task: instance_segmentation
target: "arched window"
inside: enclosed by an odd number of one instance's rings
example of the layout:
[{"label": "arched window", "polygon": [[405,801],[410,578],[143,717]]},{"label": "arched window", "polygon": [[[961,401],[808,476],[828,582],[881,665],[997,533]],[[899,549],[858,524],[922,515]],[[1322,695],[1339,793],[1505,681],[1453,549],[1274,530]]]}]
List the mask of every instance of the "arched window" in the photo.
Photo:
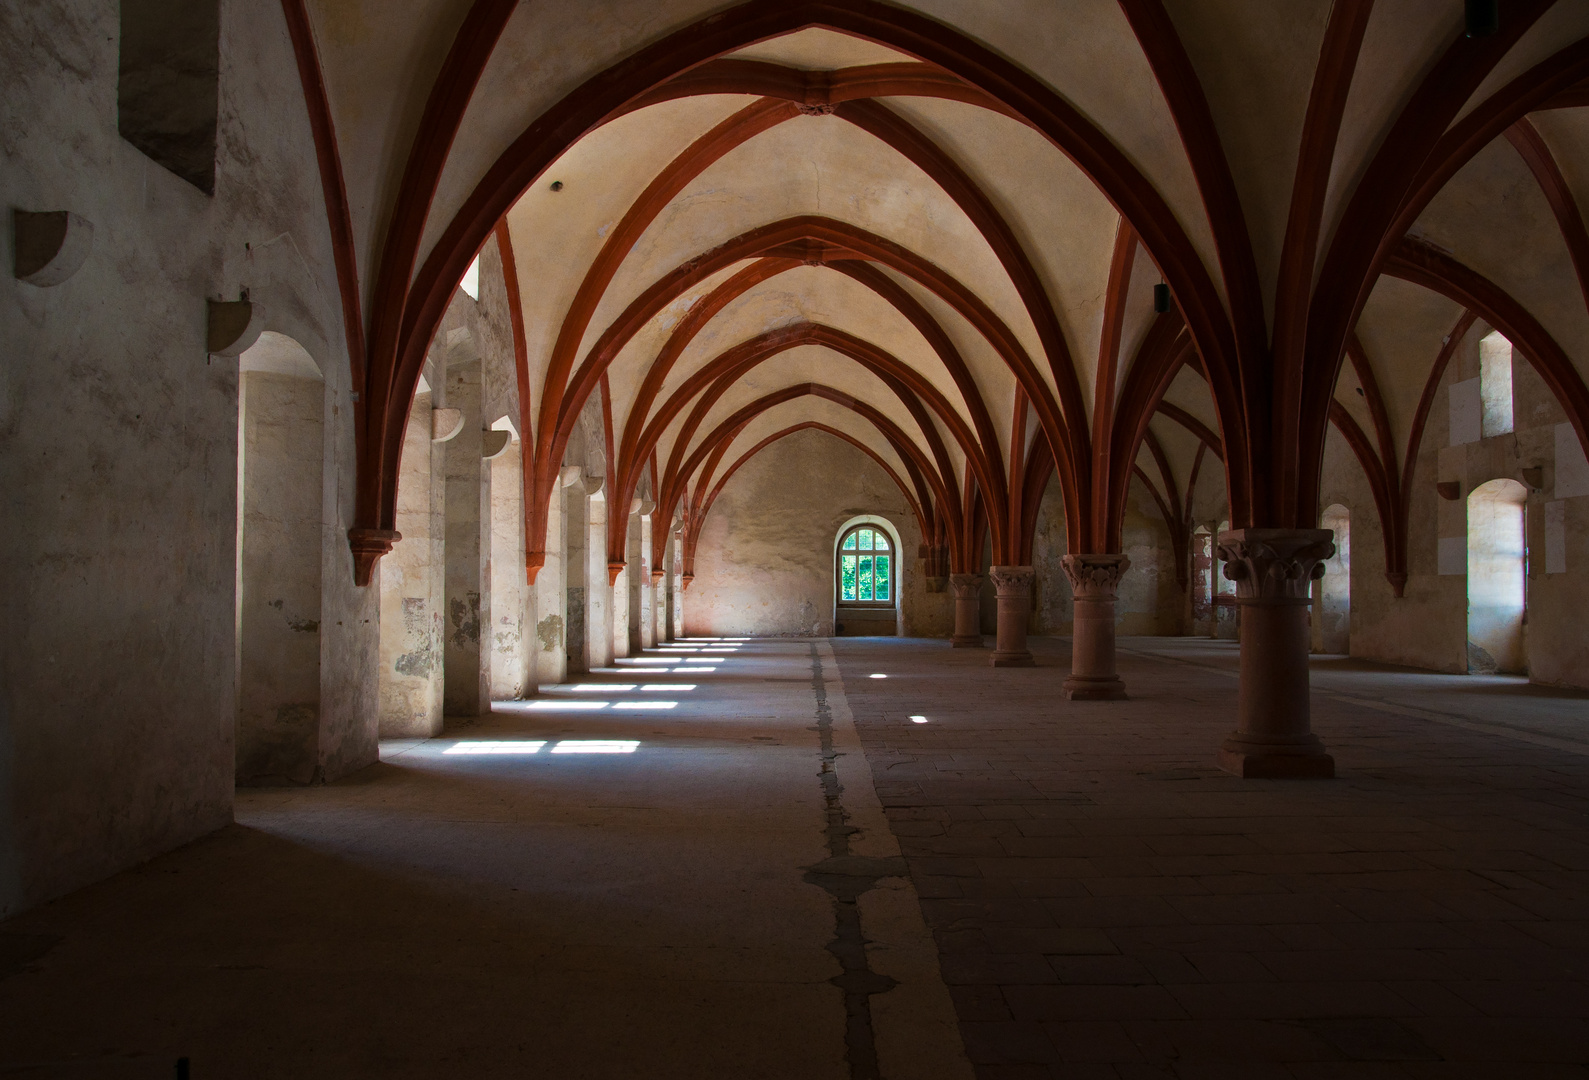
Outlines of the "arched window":
[{"label": "arched window", "polygon": [[871,525],[861,524],[847,531],[839,543],[837,572],[840,602],[847,605],[875,605],[881,607],[894,607],[894,584],[895,554],[887,533]]}]

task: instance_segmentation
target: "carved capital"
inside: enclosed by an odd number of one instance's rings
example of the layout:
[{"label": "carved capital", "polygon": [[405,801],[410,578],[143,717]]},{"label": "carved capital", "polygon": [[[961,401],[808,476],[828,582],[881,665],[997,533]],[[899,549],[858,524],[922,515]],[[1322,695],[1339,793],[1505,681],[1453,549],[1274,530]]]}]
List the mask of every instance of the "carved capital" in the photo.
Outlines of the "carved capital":
[{"label": "carved capital", "polygon": [[349,543],[353,555],[355,584],[360,587],[369,586],[376,561],[391,550],[395,543],[401,540],[401,534],[395,530],[386,530],[354,527],[348,530]]},{"label": "carved capital", "polygon": [[1062,560],[1061,565],[1076,597],[1087,599],[1115,599],[1121,579],[1132,563],[1125,554],[1114,553],[1110,554],[1087,554],[1067,555]]},{"label": "carved capital", "polygon": [[1218,556],[1225,561],[1224,576],[1237,584],[1237,603],[1244,605],[1273,606],[1301,606],[1309,604],[1311,581],[1324,575],[1323,561],[1335,553],[1332,530],[1244,529],[1219,534]]},{"label": "carved capital", "polygon": [[997,596],[1001,599],[1016,598],[1029,598],[1035,571],[1029,566],[992,566],[989,571],[989,575],[994,584]]},{"label": "carved capital", "polygon": [[681,591],[687,591],[695,576],[691,573],[686,573],[680,576],[681,587]]},{"label": "carved capital", "polygon": [[666,571],[661,569],[652,569],[651,576],[653,586],[657,586],[661,584],[666,575]]},{"label": "carved capital", "polygon": [[956,597],[961,598],[975,597],[979,594],[985,579],[982,574],[950,574],[949,583]]}]

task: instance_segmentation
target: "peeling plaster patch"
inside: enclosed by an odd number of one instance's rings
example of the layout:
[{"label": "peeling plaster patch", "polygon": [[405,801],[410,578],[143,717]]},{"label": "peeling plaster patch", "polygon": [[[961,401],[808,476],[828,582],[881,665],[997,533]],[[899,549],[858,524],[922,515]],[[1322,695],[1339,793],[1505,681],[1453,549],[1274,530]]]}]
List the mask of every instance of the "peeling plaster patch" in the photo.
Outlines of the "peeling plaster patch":
[{"label": "peeling plaster patch", "polygon": [[456,599],[451,602],[449,611],[453,628],[452,642],[455,647],[466,648],[471,644],[478,645],[480,634],[479,610],[480,606],[480,593],[473,591],[466,593],[466,599]]},{"label": "peeling plaster patch", "polygon": [[428,677],[432,672],[434,665],[434,657],[428,648],[405,653],[399,656],[395,663],[395,669],[399,674],[422,678]]},{"label": "peeling plaster patch", "polygon": [[554,614],[541,620],[537,625],[537,634],[543,651],[552,651],[561,647],[563,631],[563,620],[561,616]]}]

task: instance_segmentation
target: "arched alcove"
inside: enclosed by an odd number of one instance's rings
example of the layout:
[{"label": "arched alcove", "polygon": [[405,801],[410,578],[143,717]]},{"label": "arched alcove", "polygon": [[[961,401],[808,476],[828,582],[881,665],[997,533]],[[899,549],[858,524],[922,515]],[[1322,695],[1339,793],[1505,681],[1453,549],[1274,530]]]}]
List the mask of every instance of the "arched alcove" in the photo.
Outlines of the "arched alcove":
[{"label": "arched alcove", "polygon": [[319,367],[296,339],[267,330],[240,358],[238,452],[237,602],[237,718],[236,777],[238,784],[311,783],[318,775],[321,691],[322,541],[325,384]]},{"label": "arched alcove", "polygon": [[[836,636],[896,636],[900,633],[901,547],[898,530],[885,518],[875,515],[859,515],[845,522],[836,533],[834,541],[834,632]],[[853,561],[854,578],[846,577],[846,565]],[[886,560],[886,571],[879,571],[879,560]]]},{"label": "arched alcove", "polygon": [[1325,575],[1314,581],[1312,615],[1313,650],[1318,653],[1345,655],[1350,653],[1350,509],[1340,504],[1331,504],[1320,517],[1320,529],[1331,529],[1334,535],[1335,553],[1325,563]]},{"label": "arched alcove", "polygon": [[1215,636],[1215,622],[1214,593],[1216,585],[1216,563],[1213,552],[1213,534],[1207,526],[1198,526],[1193,532],[1190,545],[1191,570],[1189,594],[1191,633],[1196,636]]},{"label": "arched alcove", "polygon": [[[1236,583],[1224,575],[1221,567],[1213,573],[1214,587],[1212,599],[1214,607],[1214,624],[1212,636],[1222,640],[1239,640],[1240,614],[1236,599]],[[1230,521],[1222,520],[1215,531],[1214,542],[1217,546],[1218,536],[1230,530]]]},{"label": "arched alcove", "polygon": [[1527,489],[1515,480],[1499,478],[1475,487],[1467,499],[1467,636],[1468,672],[1476,674],[1525,673],[1524,620],[1526,600],[1526,537],[1525,520]]}]

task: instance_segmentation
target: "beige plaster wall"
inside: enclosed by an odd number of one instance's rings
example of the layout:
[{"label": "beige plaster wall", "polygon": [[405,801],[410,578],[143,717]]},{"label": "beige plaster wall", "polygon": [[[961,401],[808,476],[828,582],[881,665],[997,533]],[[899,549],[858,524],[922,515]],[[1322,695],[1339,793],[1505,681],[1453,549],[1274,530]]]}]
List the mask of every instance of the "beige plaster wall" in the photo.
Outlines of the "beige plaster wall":
[{"label": "beige plaster wall", "polygon": [[[1168,529],[1152,500],[1134,480],[1122,532],[1122,548],[1132,564],[1120,583],[1116,611],[1117,634],[1125,635],[1180,634],[1183,630],[1185,598],[1175,581],[1173,554]],[[1036,634],[1067,636],[1073,632],[1073,594],[1061,564],[1068,551],[1063,501],[1057,479],[1051,479],[1041,501],[1033,546],[1034,594],[1030,628]]]},{"label": "beige plaster wall", "polygon": [[[1468,670],[1467,496],[1475,487],[1495,478],[1521,479],[1525,468],[1540,467],[1543,486],[1529,494],[1526,507],[1529,555],[1525,644],[1529,677],[1534,681],[1569,686],[1589,686],[1589,640],[1582,613],[1589,608],[1589,496],[1558,492],[1556,430],[1567,419],[1552,394],[1519,352],[1513,360],[1514,431],[1451,447],[1450,387],[1479,376],[1479,341],[1490,328],[1477,322],[1459,345],[1443,377],[1428,419],[1413,483],[1409,524],[1409,577],[1403,598],[1396,598],[1386,578],[1382,527],[1368,483],[1354,455],[1333,428],[1327,438],[1321,504],[1339,503],[1351,509],[1350,653],[1367,659],[1458,673]],[[1563,521],[1558,537],[1561,568],[1554,572],[1546,557],[1546,519],[1558,513]],[[1461,497],[1445,501],[1435,490],[1438,481],[1456,482]],[[1448,548],[1443,573],[1440,552],[1442,539]]]},{"label": "beige plaster wall", "polygon": [[432,393],[417,394],[411,407],[400,464],[396,526],[404,538],[377,565],[381,603],[380,735],[390,738],[429,737],[441,732],[442,720],[444,590],[443,586],[445,489],[442,444],[432,443]]},{"label": "beige plaster wall", "polygon": [[321,684],[321,474],[323,462],[324,385],[320,380],[260,371],[243,371],[240,410],[242,453],[239,527],[238,618],[239,669],[236,776],[238,784],[309,783],[320,776],[319,735]]},{"label": "beige plaster wall", "polygon": [[[0,656],[0,916],[111,873],[230,822],[235,761],[238,361],[205,356],[205,299],[238,297],[244,287],[268,312],[267,326],[300,342],[326,374],[327,457],[324,485],[322,567],[320,759],[328,779],[375,760],[375,642],[378,614],[374,591],[354,589],[345,532],[352,515],[352,413],[339,298],[319,179],[296,64],[279,5],[223,0],[215,193],[209,197],[145,157],[117,134],[118,5],[88,0],[39,0],[6,6],[0,42],[0,205],[35,210],[71,210],[95,223],[93,249],[75,277],[50,289],[0,281],[0,446],[0,542],[8,554],[0,579],[10,633]],[[0,265],[12,265],[10,227],[0,230]]]},{"label": "beige plaster wall", "polygon": [[854,516],[871,514],[888,520],[898,537],[903,557],[898,578],[905,633],[911,636],[947,636],[952,630],[951,593],[927,593],[916,553],[921,542],[919,527],[897,487],[871,459],[852,446],[820,431],[804,430],[773,443],[737,471],[717,499],[705,523],[695,554],[695,580],[683,595],[684,634],[714,636],[765,635],[831,635],[834,618],[833,549],[839,528]]}]

